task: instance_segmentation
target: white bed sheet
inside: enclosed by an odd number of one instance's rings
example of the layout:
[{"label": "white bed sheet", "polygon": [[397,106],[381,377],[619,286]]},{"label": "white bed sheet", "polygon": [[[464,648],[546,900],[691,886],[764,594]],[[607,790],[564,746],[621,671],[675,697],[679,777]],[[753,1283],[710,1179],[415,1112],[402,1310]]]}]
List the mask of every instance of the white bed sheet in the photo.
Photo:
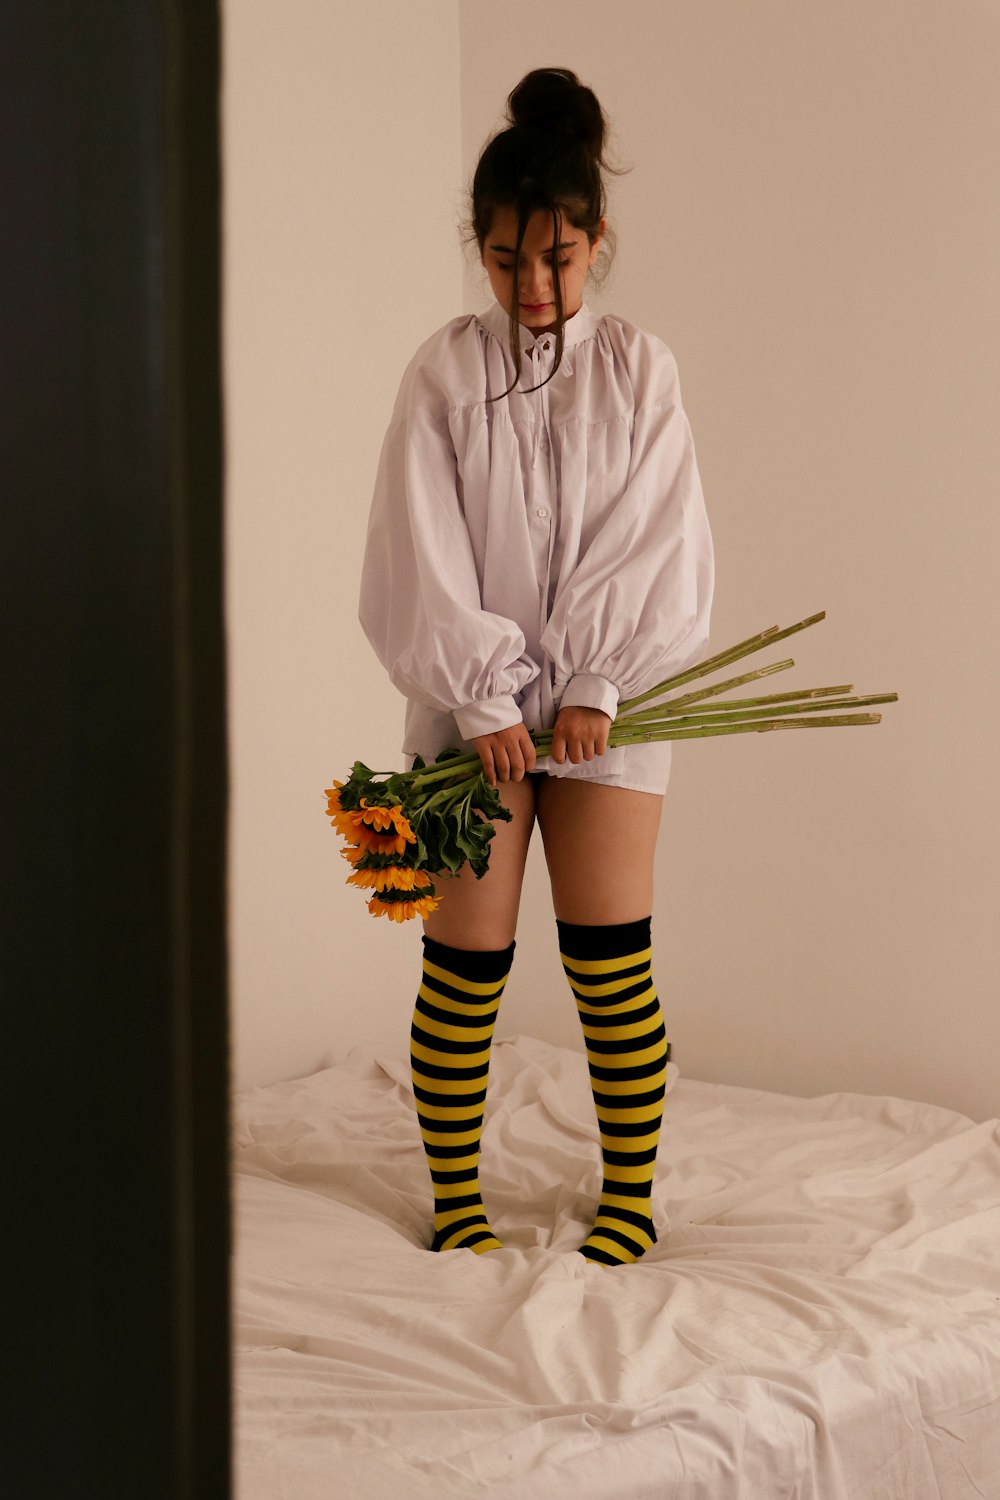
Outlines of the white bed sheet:
[{"label": "white bed sheet", "polygon": [[575,1253],[590,1227],[600,1180],[599,1146],[584,1054],[523,1037],[495,1043],[481,1165],[484,1196],[503,1251],[429,1253],[431,1198],[405,1059],[361,1054],[308,1078],[238,1093],[234,1100],[234,1386],[237,1500],[395,1500],[488,1495],[499,1500],[993,1500],[1000,1498],[1000,1125],[899,1098],[840,1093],[804,1099],[678,1078],[672,1064],[654,1199],[659,1242],[636,1266],[606,1268]]}]

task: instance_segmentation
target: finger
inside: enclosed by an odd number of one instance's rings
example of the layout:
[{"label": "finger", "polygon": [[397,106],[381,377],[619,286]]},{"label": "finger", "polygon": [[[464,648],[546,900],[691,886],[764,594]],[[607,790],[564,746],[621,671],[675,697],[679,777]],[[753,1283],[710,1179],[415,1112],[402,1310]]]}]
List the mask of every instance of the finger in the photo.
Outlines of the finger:
[{"label": "finger", "polygon": [[494,762],[496,769],[497,778],[500,783],[507,783],[510,778],[510,764],[506,749],[501,746],[494,749]]},{"label": "finger", "polygon": [[566,751],[566,743],[565,739],[562,735],[558,733],[554,735],[550,749],[550,758],[556,763],[560,765],[564,763]]},{"label": "finger", "polygon": [[526,768],[525,759],[525,748],[520,737],[508,749],[508,756],[510,768],[511,779],[519,782],[523,780]]},{"label": "finger", "polygon": [[495,788],[496,782],[493,755],[491,750],[487,748],[480,748],[480,755],[483,773],[489,785]]}]

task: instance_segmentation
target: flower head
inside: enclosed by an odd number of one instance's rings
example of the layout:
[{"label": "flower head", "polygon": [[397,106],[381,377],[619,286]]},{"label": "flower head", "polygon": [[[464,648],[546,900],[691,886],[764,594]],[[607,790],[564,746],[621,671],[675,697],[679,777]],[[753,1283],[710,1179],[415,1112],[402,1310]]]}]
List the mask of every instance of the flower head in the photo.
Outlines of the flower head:
[{"label": "flower head", "polygon": [[352,811],[336,810],[331,815],[339,833],[350,843],[359,848],[379,854],[403,854],[407,844],[416,844],[416,837],[399,803],[387,808],[381,805],[369,806],[366,799],[362,798],[359,809]]},{"label": "flower head", "polygon": [[423,887],[425,878],[423,872],[401,865],[390,865],[380,869],[364,869],[358,870],[347,878],[347,883],[360,888],[373,888],[380,892],[387,890],[397,890],[412,891],[417,886]]},{"label": "flower head", "polygon": [[402,900],[386,901],[376,894],[367,904],[369,910],[373,916],[386,916],[391,920],[402,922],[418,916],[422,918],[434,911],[440,902],[430,895],[422,896],[417,895],[415,900]]}]

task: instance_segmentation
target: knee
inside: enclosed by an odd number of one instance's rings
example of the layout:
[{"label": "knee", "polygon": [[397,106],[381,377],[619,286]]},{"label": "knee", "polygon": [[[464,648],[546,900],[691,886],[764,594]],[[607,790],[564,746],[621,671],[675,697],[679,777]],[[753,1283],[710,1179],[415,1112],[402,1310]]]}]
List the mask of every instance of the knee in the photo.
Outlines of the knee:
[{"label": "knee", "polygon": [[486,916],[478,920],[461,920],[444,912],[438,912],[424,921],[424,934],[437,942],[459,950],[472,951],[498,951],[508,948],[515,939],[514,926]]}]

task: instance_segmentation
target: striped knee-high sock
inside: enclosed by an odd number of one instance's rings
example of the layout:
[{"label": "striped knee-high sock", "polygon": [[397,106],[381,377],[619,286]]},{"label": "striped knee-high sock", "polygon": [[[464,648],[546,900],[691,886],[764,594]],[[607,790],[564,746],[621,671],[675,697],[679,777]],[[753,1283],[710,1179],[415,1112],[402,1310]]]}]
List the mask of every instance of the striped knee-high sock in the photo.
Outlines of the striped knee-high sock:
[{"label": "striped knee-high sock", "polygon": [[423,978],[414,1013],[411,1034],[411,1069],[420,1129],[434,1190],[434,1250],[469,1248],[478,1253],[503,1247],[489,1225],[481,1196],[478,1175],[480,1141],[487,1088],[491,1042],[500,999],[512,962],[515,944],[500,951],[458,950],[424,936]]},{"label": "striped knee-high sock", "polygon": [[579,1250],[585,1257],[611,1265],[635,1261],[657,1240],[651,1218],[651,1192],[665,1093],[668,1051],[663,1016],[651,974],[651,918],[629,923],[605,926],[584,926],[558,922],[561,959],[574,994],[584,1034],[601,1142],[604,1173],[599,1208],[593,1230]]}]

